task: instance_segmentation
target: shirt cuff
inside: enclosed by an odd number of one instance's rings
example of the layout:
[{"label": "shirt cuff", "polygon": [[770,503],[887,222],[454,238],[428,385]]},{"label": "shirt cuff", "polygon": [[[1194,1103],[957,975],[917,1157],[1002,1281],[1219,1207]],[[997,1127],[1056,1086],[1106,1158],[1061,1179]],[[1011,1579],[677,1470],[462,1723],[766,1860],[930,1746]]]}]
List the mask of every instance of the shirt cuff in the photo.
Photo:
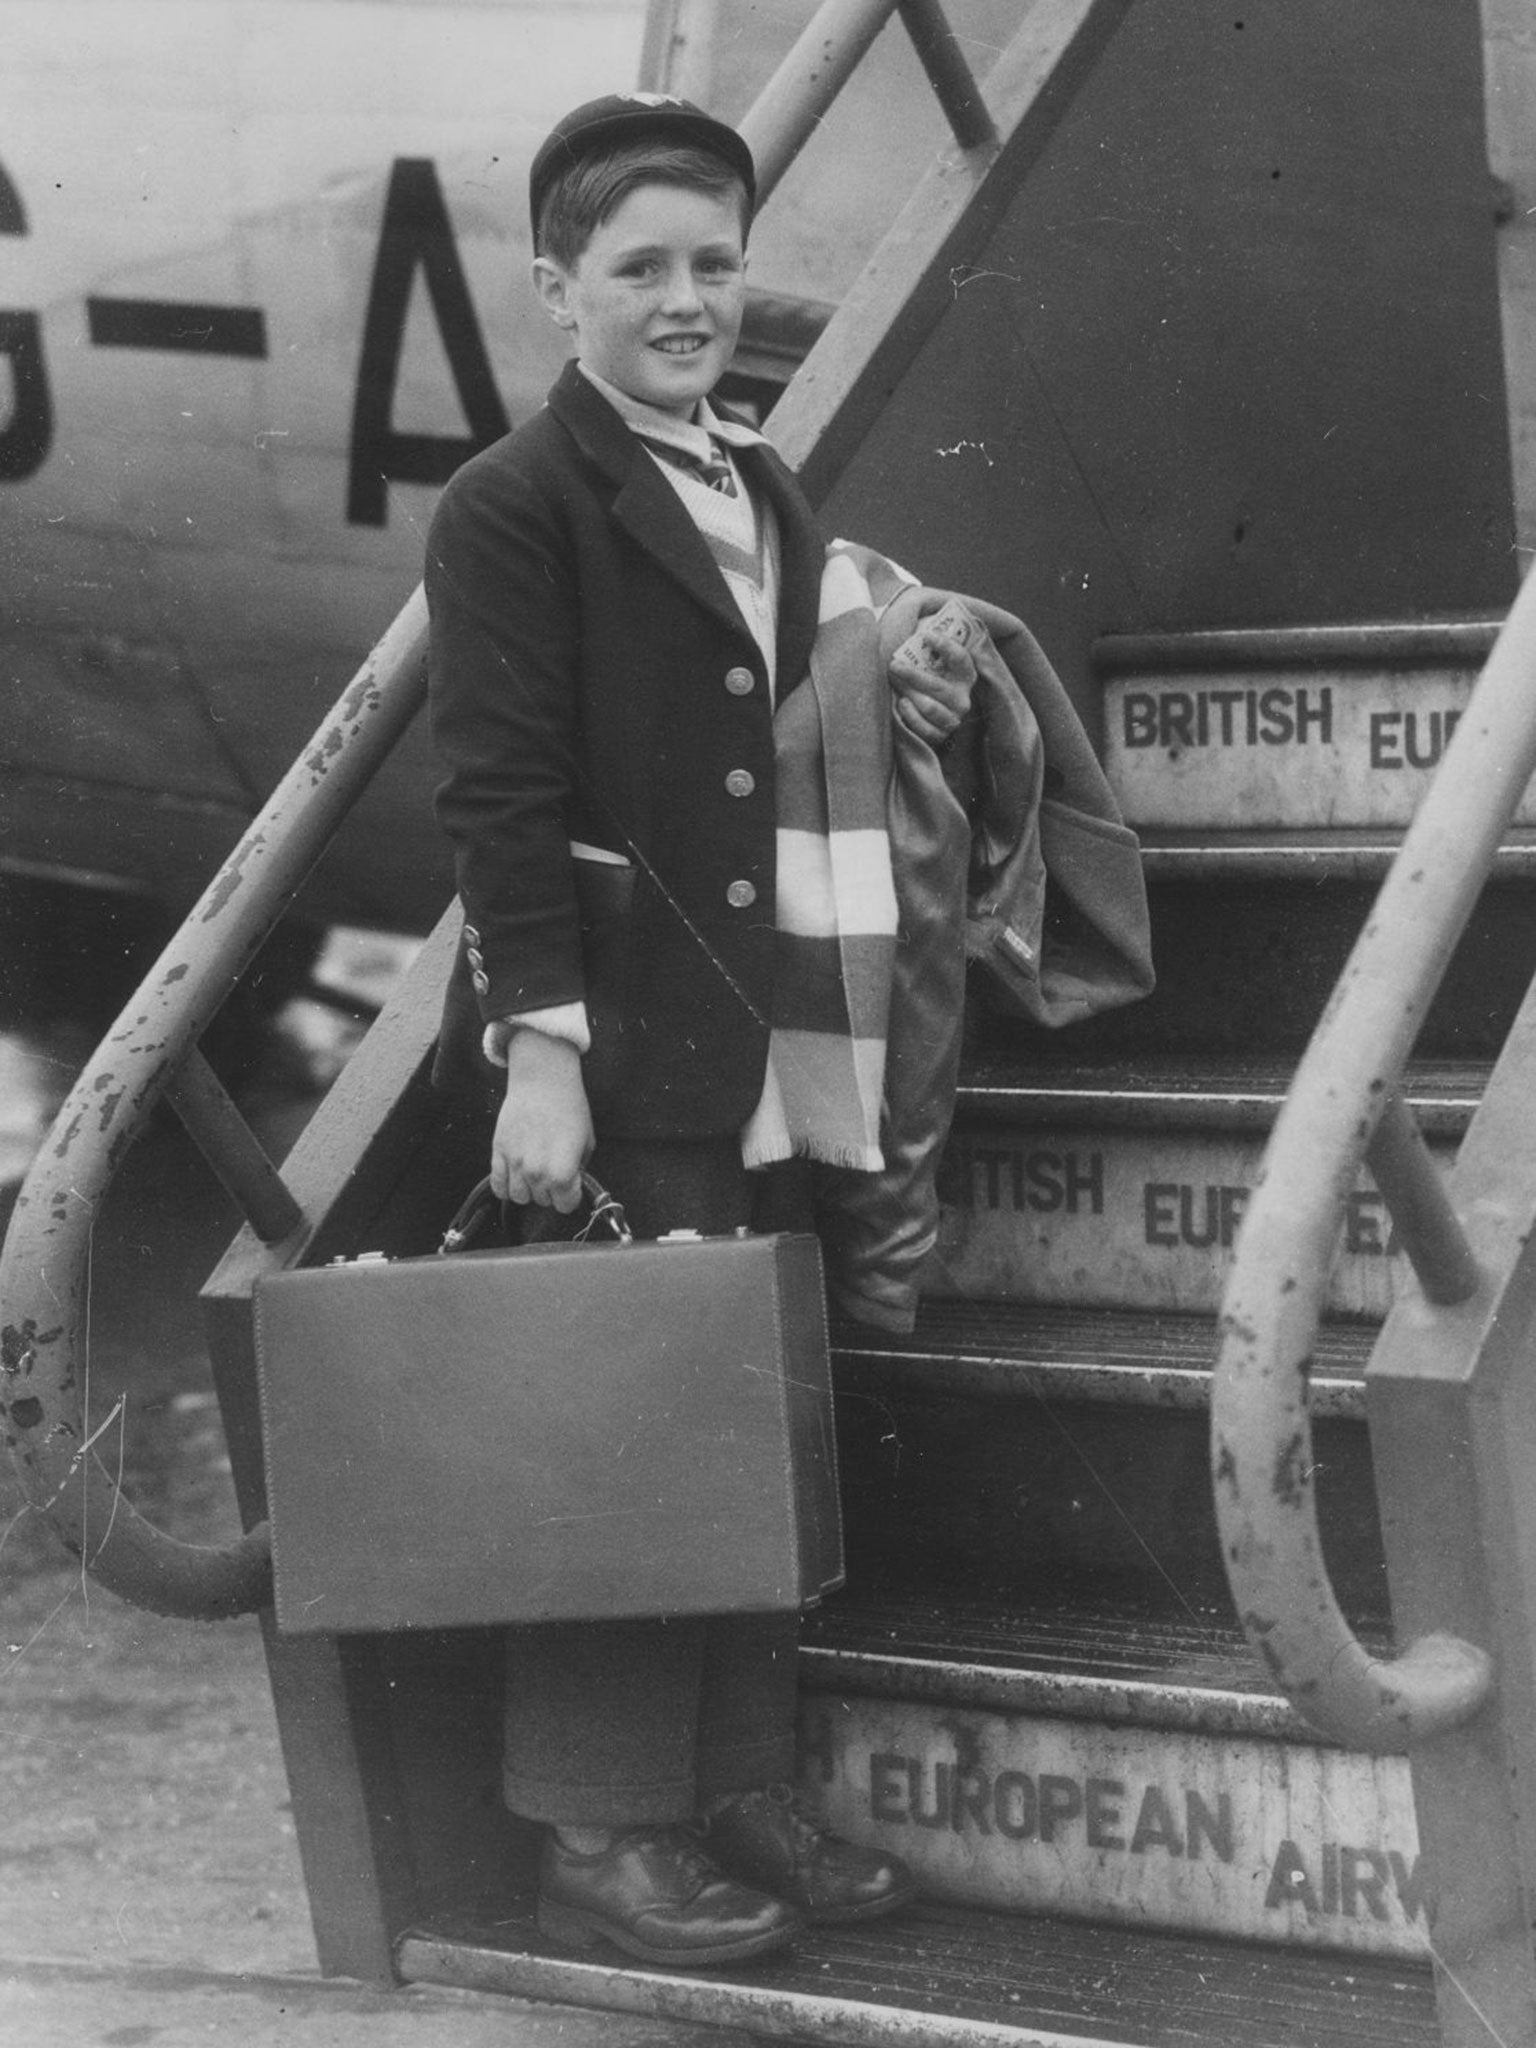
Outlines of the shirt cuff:
[{"label": "shirt cuff", "polygon": [[589,1023],[585,1004],[578,1001],[548,1007],[495,1020],[485,1026],[482,1038],[482,1050],[487,1062],[504,1068],[507,1063],[507,1048],[513,1033],[520,1029],[531,1029],[573,1045],[580,1054],[589,1052],[591,1042]]}]

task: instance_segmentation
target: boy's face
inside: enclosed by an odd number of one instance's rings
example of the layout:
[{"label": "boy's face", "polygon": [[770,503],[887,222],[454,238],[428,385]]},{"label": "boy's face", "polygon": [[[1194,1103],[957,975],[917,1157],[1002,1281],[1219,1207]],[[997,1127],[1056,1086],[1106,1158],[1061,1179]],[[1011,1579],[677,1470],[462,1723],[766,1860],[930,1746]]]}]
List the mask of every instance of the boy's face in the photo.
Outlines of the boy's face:
[{"label": "boy's face", "polygon": [[686,417],[718,381],[734,353],[744,304],[745,266],[740,204],[735,196],[664,184],[645,184],[634,189],[595,231],[572,270],[542,256],[534,264],[535,285],[552,318],[575,336],[577,354],[591,370],[628,395],[667,412]]}]

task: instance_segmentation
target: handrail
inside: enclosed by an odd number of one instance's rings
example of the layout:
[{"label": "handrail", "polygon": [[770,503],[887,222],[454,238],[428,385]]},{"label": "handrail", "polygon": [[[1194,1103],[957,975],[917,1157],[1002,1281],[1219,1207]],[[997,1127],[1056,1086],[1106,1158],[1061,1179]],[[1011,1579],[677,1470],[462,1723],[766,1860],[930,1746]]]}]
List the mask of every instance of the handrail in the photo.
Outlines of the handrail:
[{"label": "handrail", "polygon": [[409,724],[425,698],[426,609],[419,588],[400,612],[209,886],[77,1081],[22,1188],[0,1258],[0,1416],[23,1491],[95,1577],[114,1592],[157,1613],[212,1620],[255,1609],[269,1600],[270,1546],[264,1523],[225,1546],[194,1546],[171,1538],[136,1512],[97,1453],[82,1394],[88,1385],[87,1312],[88,1267],[93,1219],[137,1133],[162,1095],[170,1094],[218,1169],[253,1187],[259,1222],[299,1243],[305,1223],[275,1170],[251,1160],[244,1130],[201,1062],[196,1043],[377,768]]},{"label": "handrail", "polygon": [[997,138],[992,119],[937,0],[824,0],[739,124],[754,157],[759,212],[881,30],[899,11],[959,146],[965,150],[996,148]]},{"label": "handrail", "polygon": [[[1220,1351],[1212,1389],[1212,1461],[1221,1542],[1239,1615],[1269,1671],[1309,1723],[1342,1741],[1375,1750],[1401,1750],[1470,1719],[1491,1694],[1494,1668],[1485,1650],[1450,1636],[1425,1636],[1393,1661],[1375,1658],[1352,1636],[1329,1583],[1318,1536],[1307,1393],[1311,1357],[1344,1207],[1369,1151],[1380,1149],[1383,1184],[1405,1152],[1396,1095],[1404,1064],[1515,809],[1536,771],[1536,576],[1522,587],[1305,1055],[1266,1152],[1262,1179],[1247,1208],[1222,1306]],[[1419,1272],[1428,1299],[1486,1293],[1495,1277],[1479,1273],[1467,1248],[1445,1237],[1428,1202],[1415,1205],[1430,1240]]]}]

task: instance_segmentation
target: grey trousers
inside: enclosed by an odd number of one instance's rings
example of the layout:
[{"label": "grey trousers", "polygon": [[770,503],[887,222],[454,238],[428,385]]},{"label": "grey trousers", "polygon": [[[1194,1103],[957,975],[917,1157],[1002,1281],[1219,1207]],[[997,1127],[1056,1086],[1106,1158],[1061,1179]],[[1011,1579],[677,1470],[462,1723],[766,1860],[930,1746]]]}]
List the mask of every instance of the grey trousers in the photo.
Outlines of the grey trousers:
[{"label": "grey trousers", "polygon": [[[523,1817],[559,1825],[607,1827],[668,1823],[691,1818],[713,1797],[792,1777],[793,1773],[798,1616],[777,1614],[539,1624],[507,1630],[503,1778],[505,1804]],[[636,1235],[653,1236],[677,1227],[722,1234],[744,1224],[765,1230],[810,1227],[804,1176],[792,1169],[750,1173],[741,1166],[738,1141],[731,1138],[671,1142],[624,1140],[601,1141],[590,1165],[597,1178],[624,1203]],[[541,1211],[534,1227],[548,1227]]]}]

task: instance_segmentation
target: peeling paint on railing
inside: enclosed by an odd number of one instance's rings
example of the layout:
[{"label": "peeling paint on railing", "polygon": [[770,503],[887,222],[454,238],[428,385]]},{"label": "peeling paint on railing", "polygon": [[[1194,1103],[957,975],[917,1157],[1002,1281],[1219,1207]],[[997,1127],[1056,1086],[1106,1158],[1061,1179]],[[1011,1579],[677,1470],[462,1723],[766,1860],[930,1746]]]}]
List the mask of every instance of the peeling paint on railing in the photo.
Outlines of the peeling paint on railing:
[{"label": "peeling paint on railing", "polygon": [[1262,1177],[1248,1204],[1223,1305],[1220,1352],[1212,1390],[1212,1470],[1223,1553],[1239,1613],[1265,1666],[1309,1722],[1341,1741],[1380,1750],[1404,1748],[1469,1719],[1490,1696],[1494,1671],[1486,1651],[1447,1635],[1425,1636],[1393,1662],[1375,1658],[1356,1641],[1334,1598],[1318,1536],[1308,1395],[1314,1345],[1346,1200],[1369,1159],[1388,1198],[1413,1211],[1417,1267],[1427,1301],[1476,1300],[1498,1277],[1481,1274],[1464,1243],[1441,1241],[1457,1227],[1421,1171],[1396,1087],[1421,1024],[1536,762],[1536,584],[1524,585],[1309,1047],[1270,1140]]},{"label": "peeling paint on railing", "polygon": [[[425,700],[426,613],[420,590],[414,593],[188,917],[79,1078],[21,1189],[0,1260],[0,1428],[28,1500],[95,1577],[124,1598],[162,1613],[210,1620],[253,1609],[269,1599],[270,1553],[264,1526],[223,1548],[197,1547],[173,1540],[137,1514],[95,1452],[80,1401],[89,1254],[94,1218],[130,1145],[345,816]],[[305,1236],[301,1222],[292,1233],[295,1251]]]}]

